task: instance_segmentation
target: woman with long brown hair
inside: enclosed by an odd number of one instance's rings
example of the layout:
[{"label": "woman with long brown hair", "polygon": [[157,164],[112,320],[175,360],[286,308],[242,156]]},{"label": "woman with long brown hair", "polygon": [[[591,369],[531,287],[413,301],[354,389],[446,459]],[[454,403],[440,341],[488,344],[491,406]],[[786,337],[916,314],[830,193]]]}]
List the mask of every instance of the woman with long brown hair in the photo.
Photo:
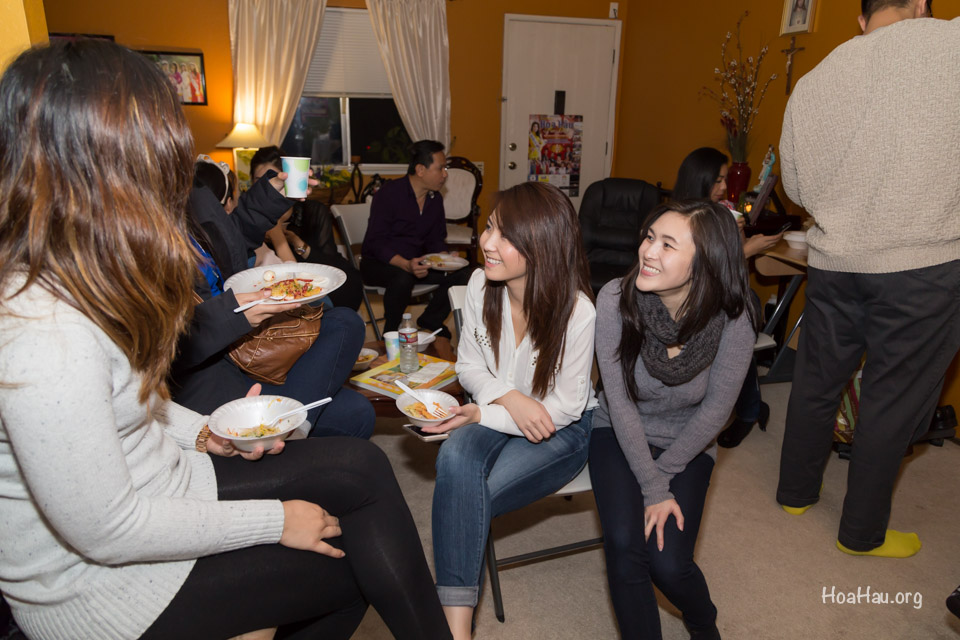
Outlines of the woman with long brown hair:
[{"label": "woman with long brown hair", "polygon": [[166,381],[179,337],[190,317],[198,259],[188,240],[185,207],[192,177],[193,141],[174,89],[148,59],[112,43],[88,40],[31,50],[20,55],[0,78],[0,505],[0,586],[21,628],[32,638],[222,638],[279,625],[280,637],[349,638],[371,602],[398,638],[442,638],[449,634],[415,528],[385,456],[370,443],[354,438],[311,439],[276,447],[256,464],[247,463],[223,442],[213,437],[202,454],[194,444],[207,418],[170,402]]},{"label": "woman with long brown hair", "polygon": [[582,469],[586,461],[592,410],[596,403],[590,378],[593,356],[595,312],[578,221],[570,200],[554,187],[530,181],[499,193],[479,244],[484,253],[484,267],[473,274],[468,285],[456,367],[462,387],[473,396],[474,402],[451,410],[456,416],[424,432],[452,432],[439,450],[433,506],[433,539],[438,592],[455,639],[469,638],[473,608],[477,603],[484,546],[492,517],[522,507],[559,489]]}]

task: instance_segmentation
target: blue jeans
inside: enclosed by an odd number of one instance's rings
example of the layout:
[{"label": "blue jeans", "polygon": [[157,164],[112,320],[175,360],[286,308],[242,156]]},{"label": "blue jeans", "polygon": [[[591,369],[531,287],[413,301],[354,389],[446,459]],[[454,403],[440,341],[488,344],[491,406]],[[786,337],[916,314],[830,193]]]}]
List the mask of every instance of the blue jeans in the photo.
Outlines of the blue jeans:
[{"label": "blue jeans", "polygon": [[[263,394],[283,395],[306,403],[329,396],[333,398],[331,403],[308,411],[308,420],[312,425],[311,437],[337,435],[369,438],[374,429],[375,413],[369,401],[358,392],[343,386],[350,375],[365,336],[365,325],[361,317],[353,310],[341,307],[324,310],[320,334],[314,343],[291,368],[283,385],[263,384]],[[244,390],[254,383],[251,379]]]},{"label": "blue jeans", "polygon": [[437,475],[433,501],[432,525],[437,589],[443,606],[476,606],[487,538],[492,518],[527,505],[560,489],[582,469],[587,458],[593,410],[584,413],[579,421],[560,429],[550,438],[540,443],[532,443],[523,437],[508,435],[477,424],[466,425],[457,430],[441,445],[436,464]]}]

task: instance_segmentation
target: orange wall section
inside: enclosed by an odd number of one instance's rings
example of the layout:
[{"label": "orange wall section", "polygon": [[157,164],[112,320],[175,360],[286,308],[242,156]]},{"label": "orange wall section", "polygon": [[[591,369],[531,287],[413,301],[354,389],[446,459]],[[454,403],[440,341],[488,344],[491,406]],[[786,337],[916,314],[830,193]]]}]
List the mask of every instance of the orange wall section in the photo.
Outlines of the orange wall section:
[{"label": "orange wall section", "polygon": [[230,48],[227,0],[172,0],[159,4],[112,0],[83,1],[71,0],[43,0],[49,31],[106,34],[113,35],[117,43],[138,50],[203,52],[208,102],[205,106],[187,105],[183,107],[195,138],[197,153],[208,153],[217,160],[232,162],[231,151],[215,148],[216,143],[228,134],[233,124],[233,75]]}]

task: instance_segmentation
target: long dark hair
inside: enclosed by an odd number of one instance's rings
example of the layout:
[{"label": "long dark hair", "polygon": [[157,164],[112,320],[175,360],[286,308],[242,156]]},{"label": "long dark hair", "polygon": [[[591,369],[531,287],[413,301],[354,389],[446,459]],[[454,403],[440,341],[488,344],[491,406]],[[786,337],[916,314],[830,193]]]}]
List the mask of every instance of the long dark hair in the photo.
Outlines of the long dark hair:
[{"label": "long dark hair", "polygon": [[[589,279],[589,268],[581,239],[579,223],[570,199],[556,188],[542,183],[525,182],[494,195],[493,206],[501,235],[513,245],[526,261],[526,274],[523,308],[527,321],[527,330],[538,356],[533,378],[532,395],[543,398],[554,382],[555,374],[562,365],[565,333],[580,292],[593,300]],[[505,283],[487,280],[484,294],[483,319],[498,363],[504,288]]]},{"label": "long dark hair", "polygon": [[681,163],[671,197],[675,201],[702,199],[709,198],[711,192],[723,166],[729,163],[729,158],[722,152],[712,147],[701,147],[688,154]]},{"label": "long dark hair", "polygon": [[[640,237],[646,238],[652,224],[667,212],[675,212],[687,218],[694,242],[695,252],[691,268],[691,284],[688,294],[675,315],[679,329],[678,344],[685,344],[692,336],[701,331],[716,314],[725,313],[729,319],[736,318],[746,311],[755,330],[759,328],[759,314],[750,291],[748,273],[736,222],[728,209],[722,205],[702,201],[669,202],[656,207],[644,222]],[[634,372],[645,336],[643,321],[638,306],[638,295],[656,295],[638,291],[635,284],[643,262],[639,259],[621,282],[620,314],[622,327],[618,355],[628,394],[634,402],[638,402],[638,390]]]},{"label": "long dark hair", "polygon": [[[146,57],[107,41],[79,40],[26,51],[13,62],[0,79],[0,289],[9,300],[35,282],[80,311],[108,335],[142,376],[139,398],[145,403],[154,391],[169,398],[165,380],[180,336],[190,316],[197,257],[187,238],[185,207],[193,172],[193,138],[172,85]],[[27,276],[22,288],[11,292],[12,277]]]}]

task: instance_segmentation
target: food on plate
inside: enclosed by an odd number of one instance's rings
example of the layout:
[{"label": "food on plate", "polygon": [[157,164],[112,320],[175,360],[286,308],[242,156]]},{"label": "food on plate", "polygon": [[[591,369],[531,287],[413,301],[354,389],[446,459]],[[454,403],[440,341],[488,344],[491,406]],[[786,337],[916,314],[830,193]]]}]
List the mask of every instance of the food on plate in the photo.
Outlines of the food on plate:
[{"label": "food on plate", "polygon": [[[418,401],[406,406],[404,410],[410,417],[419,419],[432,420],[437,419],[437,417],[429,412],[423,403]],[[433,402],[433,411],[443,411],[443,409],[438,402]]]},{"label": "food on plate", "polygon": [[429,255],[424,258],[424,260],[432,265],[439,266],[443,265],[445,262],[445,257],[440,255]]},{"label": "food on plate", "polygon": [[264,272],[263,277],[264,281],[269,282],[273,282],[271,281],[275,280],[276,276],[275,272],[271,270],[269,270]]},{"label": "food on plate", "polygon": [[313,279],[297,278],[292,278],[276,282],[270,286],[271,297],[275,299],[290,300],[296,300],[317,295],[322,293],[322,288],[313,285]]},{"label": "food on plate", "polygon": [[355,362],[359,364],[367,362],[375,358],[378,355],[375,353],[367,353],[365,354],[361,353]]},{"label": "food on plate", "polygon": [[268,436],[276,434],[281,430],[281,426],[269,427],[262,423],[256,427],[245,429],[233,429],[227,428],[226,432],[232,436],[244,438],[256,438]]}]

